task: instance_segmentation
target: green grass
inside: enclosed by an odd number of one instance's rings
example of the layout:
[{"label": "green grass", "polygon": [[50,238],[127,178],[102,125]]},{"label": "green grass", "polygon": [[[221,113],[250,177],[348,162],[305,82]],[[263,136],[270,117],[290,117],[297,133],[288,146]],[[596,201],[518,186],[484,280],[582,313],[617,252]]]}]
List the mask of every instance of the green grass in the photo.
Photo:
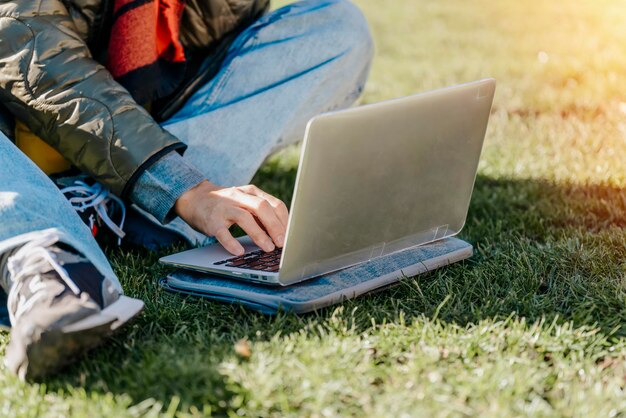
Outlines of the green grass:
[{"label": "green grass", "polygon": [[[273,319],[235,307],[175,296],[159,290],[155,281],[166,271],[156,263],[158,254],[112,250],[108,252],[127,292],[147,301],[144,315],[110,343],[43,386],[22,384],[4,370],[0,370],[0,416],[200,416],[204,415],[295,416],[470,416],[493,417],[526,416],[626,416],[626,349],[626,194],[626,103],[626,7],[618,0],[543,1],[483,0],[358,0],[371,24],[379,51],[363,101],[372,102],[487,76],[498,78],[497,95],[466,228],[461,235],[477,247],[475,256],[468,261],[402,283],[397,287],[303,317],[281,314]],[[257,184],[289,200],[298,158],[292,149],[270,160],[256,177]],[[234,346],[244,338],[252,355],[238,356]],[[0,349],[5,346],[9,335],[0,334]]]}]

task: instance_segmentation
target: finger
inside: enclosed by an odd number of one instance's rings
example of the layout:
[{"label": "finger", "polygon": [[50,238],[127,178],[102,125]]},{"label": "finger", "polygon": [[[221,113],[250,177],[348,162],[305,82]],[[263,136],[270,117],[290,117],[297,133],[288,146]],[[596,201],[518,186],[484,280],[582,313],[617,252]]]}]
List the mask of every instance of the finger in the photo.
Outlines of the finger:
[{"label": "finger", "polygon": [[247,210],[239,208],[233,208],[230,220],[238,225],[250,236],[257,246],[258,246],[266,252],[270,252],[276,249],[271,239],[263,230]]},{"label": "finger", "polygon": [[279,199],[265,192],[257,187],[253,185],[249,185],[240,187],[241,190],[247,193],[267,200],[274,209],[279,219],[284,226],[287,227],[289,215],[287,207],[285,203]]},{"label": "finger", "polygon": [[265,192],[257,187],[253,185],[243,186],[244,191],[249,194],[255,195],[268,201],[275,210],[278,217],[285,227],[287,226],[289,216],[287,207],[284,202],[270,194]]},{"label": "finger", "polygon": [[239,256],[243,255],[245,251],[242,245],[235,239],[227,228],[220,228],[215,235],[216,238],[225,249],[229,252],[234,255]]},{"label": "finger", "polygon": [[274,209],[267,200],[250,194],[241,193],[237,197],[237,201],[243,208],[247,210],[257,218],[262,227],[263,226],[273,241],[278,247],[282,247],[284,243],[286,228],[280,220]]}]

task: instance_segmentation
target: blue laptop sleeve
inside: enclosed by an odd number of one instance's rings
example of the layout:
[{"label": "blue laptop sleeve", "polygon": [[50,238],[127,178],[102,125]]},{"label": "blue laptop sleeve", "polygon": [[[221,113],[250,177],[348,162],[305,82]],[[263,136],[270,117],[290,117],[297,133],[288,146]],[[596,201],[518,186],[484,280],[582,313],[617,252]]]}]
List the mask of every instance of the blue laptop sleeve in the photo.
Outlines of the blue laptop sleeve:
[{"label": "blue laptop sleeve", "polygon": [[448,265],[472,256],[473,249],[470,244],[457,238],[448,238],[430,244],[409,249],[382,257],[336,272],[286,287],[251,283],[242,280],[230,279],[212,274],[179,269],[160,280],[160,286],[169,291],[206,298],[221,302],[240,304],[248,308],[268,314],[274,314],[281,310],[300,314],[336,304],[348,299],[397,283],[404,277],[410,277]]}]

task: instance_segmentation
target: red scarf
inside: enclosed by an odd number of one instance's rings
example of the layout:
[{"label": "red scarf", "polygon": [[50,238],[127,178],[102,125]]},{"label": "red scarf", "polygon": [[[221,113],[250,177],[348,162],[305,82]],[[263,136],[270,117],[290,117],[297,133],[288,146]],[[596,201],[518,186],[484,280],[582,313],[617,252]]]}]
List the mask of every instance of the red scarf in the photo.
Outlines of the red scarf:
[{"label": "red scarf", "polygon": [[184,77],[185,59],[185,52],[179,38],[180,20],[184,5],[184,0],[115,0],[112,30],[108,50],[107,67],[115,79],[128,89],[137,102],[143,104],[166,96],[173,92]]}]

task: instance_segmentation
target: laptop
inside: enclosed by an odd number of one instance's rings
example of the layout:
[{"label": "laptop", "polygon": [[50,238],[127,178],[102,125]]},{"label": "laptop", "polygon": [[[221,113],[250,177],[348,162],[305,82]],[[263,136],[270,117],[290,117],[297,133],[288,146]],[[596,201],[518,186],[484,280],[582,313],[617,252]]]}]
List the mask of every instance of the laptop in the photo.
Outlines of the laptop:
[{"label": "laptop", "polygon": [[310,120],[305,133],[284,246],[266,254],[246,236],[238,238],[245,250],[244,256],[234,257],[218,243],[160,258],[162,263],[179,267],[252,282],[286,286],[415,247],[456,235],[464,227],[495,90],[495,79],[484,79],[478,81],[375,104],[319,115]]}]

